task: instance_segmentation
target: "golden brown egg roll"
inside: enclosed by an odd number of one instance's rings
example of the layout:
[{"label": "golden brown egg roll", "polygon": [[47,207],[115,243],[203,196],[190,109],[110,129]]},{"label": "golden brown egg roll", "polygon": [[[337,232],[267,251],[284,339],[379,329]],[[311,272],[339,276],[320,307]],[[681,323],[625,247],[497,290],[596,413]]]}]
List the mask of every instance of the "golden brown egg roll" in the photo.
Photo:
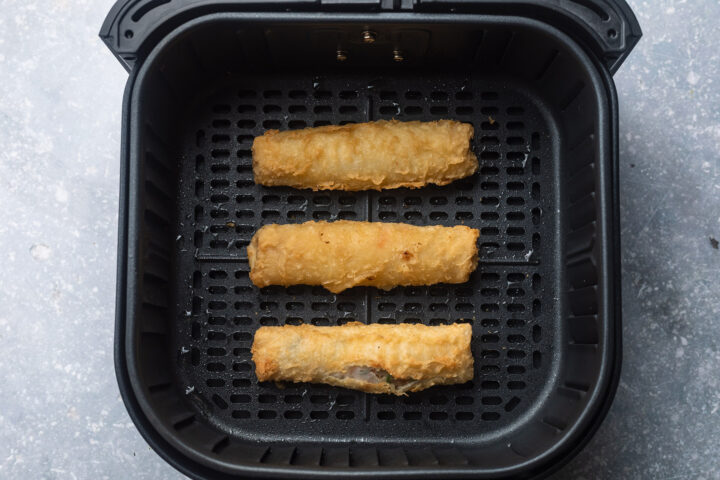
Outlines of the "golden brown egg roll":
[{"label": "golden brown egg roll", "polygon": [[473,174],[479,165],[470,148],[470,140],[474,134],[472,125],[450,120],[427,122],[413,121],[405,122],[380,120],[375,122],[337,126],[327,126],[290,131],[270,130],[255,139],[252,148],[255,183],[267,186],[288,186],[318,190],[377,190],[404,187],[418,188],[429,184],[445,185],[453,181]]},{"label": "golden brown egg roll", "polygon": [[252,356],[259,381],[283,381],[324,383],[374,393],[404,394],[425,389],[435,385],[463,383],[473,379],[473,358],[471,352],[471,325],[457,324],[431,327],[417,324],[384,325],[353,322],[339,327],[319,327],[308,325],[272,327],[262,327],[257,330],[252,347]]},{"label": "golden brown egg roll", "polygon": [[480,231],[464,226],[445,227],[439,226],[416,226],[398,223],[344,221],[328,222],[310,222],[301,224],[265,225],[255,233],[247,250],[250,267],[250,279],[258,287],[273,285],[322,285],[334,294],[355,286],[374,286],[386,290],[401,285],[429,285],[437,283],[465,283],[477,265],[477,239]]}]

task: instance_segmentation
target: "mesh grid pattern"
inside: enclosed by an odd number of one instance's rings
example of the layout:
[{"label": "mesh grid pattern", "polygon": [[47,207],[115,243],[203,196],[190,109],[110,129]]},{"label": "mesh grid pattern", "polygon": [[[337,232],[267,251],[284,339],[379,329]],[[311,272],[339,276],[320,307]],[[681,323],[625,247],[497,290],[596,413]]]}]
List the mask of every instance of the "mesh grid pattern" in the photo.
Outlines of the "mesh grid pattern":
[{"label": "mesh grid pattern", "polygon": [[[542,214],[555,209],[549,162],[552,157],[548,128],[537,105],[502,82],[452,76],[398,76],[378,78],[360,75],[318,77],[294,73],[292,78],[257,75],[233,79],[208,94],[189,120],[181,167],[182,206],[179,227],[178,278],[187,297],[180,300],[179,323],[175,339],[182,382],[191,401],[212,415],[213,422],[228,432],[241,431],[244,437],[289,439],[295,427],[327,436],[399,440],[427,435],[452,437],[455,432],[488,432],[508,425],[537,398],[548,377],[553,333],[552,321],[540,321],[552,314],[556,294],[551,266],[542,263],[545,239],[556,229]],[[255,288],[249,280],[245,247],[261,224],[340,219],[404,222],[419,225],[466,225],[480,229],[480,265],[467,284],[396,288],[390,291],[359,287],[334,295],[320,287],[303,286]],[[481,163],[478,174],[447,186],[368,192],[322,192],[257,186],[253,183],[251,149],[253,138],[270,128],[289,129],[393,118],[404,120],[458,119],[475,125],[473,147]],[[257,384],[250,355],[253,333],[259,326],[289,324],[340,325],[349,321],[438,324],[472,322],[476,378],[464,385],[440,387],[402,397],[370,395],[323,385],[295,384]]]}]

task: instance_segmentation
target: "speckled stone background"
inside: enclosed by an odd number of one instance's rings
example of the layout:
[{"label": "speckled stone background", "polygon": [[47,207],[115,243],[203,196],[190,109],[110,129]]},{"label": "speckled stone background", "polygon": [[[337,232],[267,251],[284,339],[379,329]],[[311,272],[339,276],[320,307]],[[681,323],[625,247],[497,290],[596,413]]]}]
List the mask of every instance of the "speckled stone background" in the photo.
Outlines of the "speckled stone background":
[{"label": "speckled stone background", "polygon": [[[151,451],[128,418],[115,384],[112,356],[117,222],[120,109],[126,74],[96,35],[112,1],[84,0],[2,1],[0,20],[0,478],[82,479],[127,478],[171,479],[183,477]],[[720,240],[720,10],[718,0],[630,1],[646,35],[616,76],[620,105],[621,186],[623,255],[624,365],[618,393],[607,419],[587,448],[553,479],[720,479],[720,251],[714,239]]]}]

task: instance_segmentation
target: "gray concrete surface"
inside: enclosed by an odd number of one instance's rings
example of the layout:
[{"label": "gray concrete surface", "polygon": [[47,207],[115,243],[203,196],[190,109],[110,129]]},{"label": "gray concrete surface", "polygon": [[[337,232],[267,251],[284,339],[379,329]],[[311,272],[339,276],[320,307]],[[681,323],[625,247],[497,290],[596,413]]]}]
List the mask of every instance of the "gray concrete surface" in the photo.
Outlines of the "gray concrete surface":
[{"label": "gray concrete surface", "polygon": [[[120,110],[126,74],[96,36],[111,1],[69,0],[22,1],[4,0],[0,22],[0,478],[96,479],[103,478],[139,478],[166,479],[183,477],[151,451],[130,422],[117,390],[112,361]],[[624,368],[617,396],[606,421],[586,449],[553,478],[558,479],[720,479],[720,251],[713,239],[720,239],[720,41],[718,0],[631,1],[646,35],[616,77],[620,103],[621,188],[623,249]]]}]

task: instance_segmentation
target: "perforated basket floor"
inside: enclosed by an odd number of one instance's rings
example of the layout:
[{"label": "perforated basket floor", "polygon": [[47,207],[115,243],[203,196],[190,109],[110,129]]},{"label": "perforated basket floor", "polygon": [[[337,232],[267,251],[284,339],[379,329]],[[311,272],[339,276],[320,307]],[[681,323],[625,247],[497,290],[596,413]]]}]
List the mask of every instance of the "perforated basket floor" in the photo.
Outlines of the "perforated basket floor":
[{"label": "perforated basket floor", "polygon": [[[235,437],[275,442],[329,441],[344,439],[389,444],[479,442],[513,426],[537,402],[548,383],[559,316],[558,291],[560,269],[556,267],[559,239],[556,160],[544,107],[524,89],[501,79],[407,72],[390,75],[377,76],[366,73],[320,76],[299,73],[231,77],[204,93],[184,125],[181,168],[176,277],[179,304],[174,342],[178,357],[180,383],[204,420]],[[388,291],[359,287],[336,295],[316,286],[255,288],[249,280],[246,248],[254,232],[263,224],[339,219],[469,226],[480,229],[480,265],[467,284],[398,288]],[[481,163],[478,174],[448,186],[369,192],[322,192],[257,186],[253,182],[251,148],[253,138],[268,129],[289,129],[393,118],[404,120],[456,119],[475,125],[474,149]],[[402,397],[368,394],[321,385],[257,383],[250,353],[253,335],[258,326],[290,324],[339,325],[350,321],[437,324],[464,322],[473,324],[472,349],[476,363],[474,380],[463,385],[439,387]],[[318,462],[332,465],[332,455],[324,454]],[[271,450],[269,455],[282,455],[282,450]]]}]

